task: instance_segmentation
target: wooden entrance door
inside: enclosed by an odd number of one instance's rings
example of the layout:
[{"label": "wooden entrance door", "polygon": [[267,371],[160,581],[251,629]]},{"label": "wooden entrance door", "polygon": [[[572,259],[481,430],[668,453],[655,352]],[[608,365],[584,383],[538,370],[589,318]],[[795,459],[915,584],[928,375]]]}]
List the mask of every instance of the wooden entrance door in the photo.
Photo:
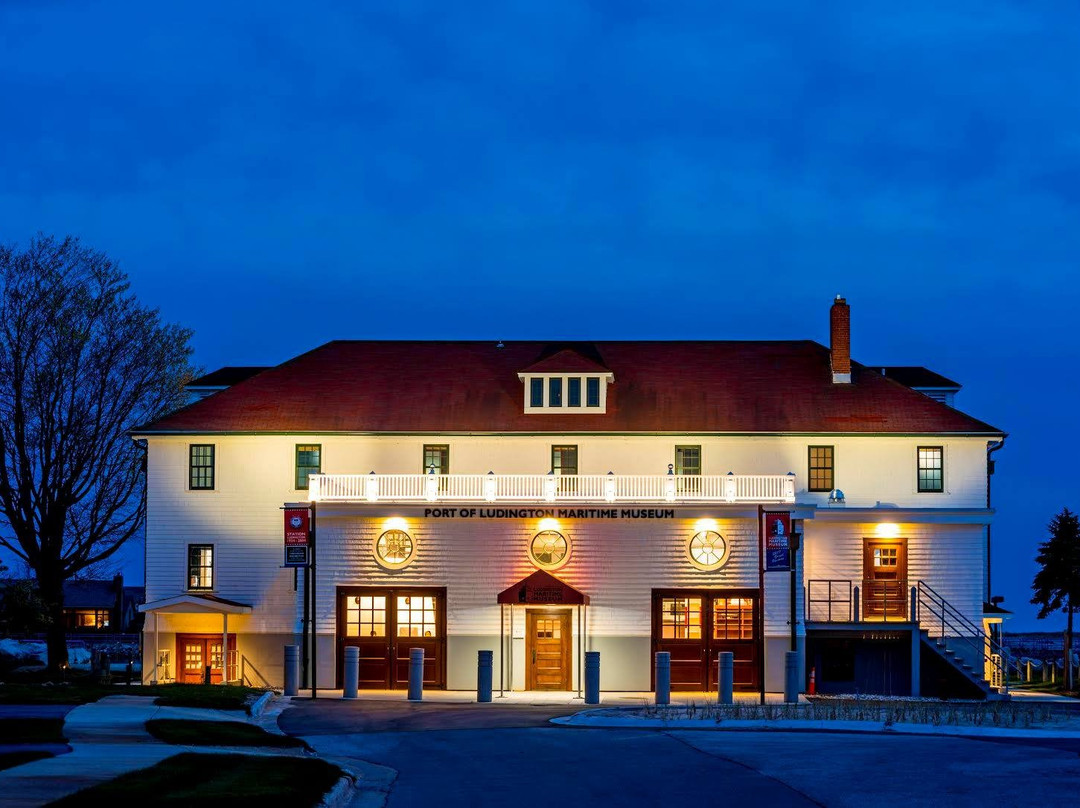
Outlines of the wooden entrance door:
[{"label": "wooden entrance door", "polygon": [[908,620],[907,597],[907,539],[897,539],[883,540],[866,538],[864,542],[864,580],[862,594],[863,620]]},{"label": "wooden entrance door", "polygon": [[445,640],[446,636],[445,589],[379,588],[354,587],[339,589],[337,609],[338,640],[337,659],[337,687],[343,686],[345,646],[359,647],[359,687],[369,689],[405,689],[408,684],[410,650],[414,648],[424,648],[424,687],[445,688]]},{"label": "wooden entrance door", "polygon": [[[221,683],[223,670],[222,634],[178,634],[176,638],[176,652],[178,681],[184,683],[204,683],[206,666],[210,666],[211,684]],[[230,633],[228,640],[230,652],[236,650],[236,636]]]},{"label": "wooden entrance door", "polygon": [[572,651],[571,612],[567,610],[530,610],[526,610],[526,690],[544,690],[567,691],[571,690],[571,659]]},{"label": "wooden entrance door", "polygon": [[671,653],[671,690],[692,691],[714,690],[718,685],[717,655],[722,652],[732,652],[734,657],[734,688],[741,690],[757,689],[760,681],[759,661],[761,650],[759,626],[759,599],[757,590],[656,590],[653,594],[653,650]]}]

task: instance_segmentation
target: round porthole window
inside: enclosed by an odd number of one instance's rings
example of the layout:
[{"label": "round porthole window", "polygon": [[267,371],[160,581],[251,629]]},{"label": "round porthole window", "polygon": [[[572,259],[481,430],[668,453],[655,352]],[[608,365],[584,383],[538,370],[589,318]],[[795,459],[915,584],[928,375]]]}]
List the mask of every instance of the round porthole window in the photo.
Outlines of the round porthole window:
[{"label": "round porthole window", "polygon": [[571,547],[568,539],[560,532],[553,530],[542,530],[534,535],[529,546],[529,557],[534,564],[542,569],[551,570],[561,568],[569,559]]},{"label": "round porthole window", "polygon": [[718,569],[727,561],[728,553],[728,546],[722,535],[715,531],[705,530],[696,533],[691,537],[687,545],[687,556],[692,565],[701,570],[708,571]]},{"label": "round porthole window", "polygon": [[415,545],[412,538],[407,532],[397,529],[391,529],[382,533],[375,542],[374,555],[377,562],[382,566],[388,569],[399,569],[408,565],[413,559],[415,551]]}]

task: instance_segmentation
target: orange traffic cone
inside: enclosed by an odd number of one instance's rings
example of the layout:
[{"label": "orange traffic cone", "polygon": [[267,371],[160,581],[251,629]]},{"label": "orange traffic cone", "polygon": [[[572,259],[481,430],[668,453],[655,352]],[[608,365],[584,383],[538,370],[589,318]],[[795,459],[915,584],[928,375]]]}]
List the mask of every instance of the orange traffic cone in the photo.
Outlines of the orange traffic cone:
[{"label": "orange traffic cone", "polygon": [[816,695],[816,667],[811,667],[810,675],[809,678],[808,695]]}]

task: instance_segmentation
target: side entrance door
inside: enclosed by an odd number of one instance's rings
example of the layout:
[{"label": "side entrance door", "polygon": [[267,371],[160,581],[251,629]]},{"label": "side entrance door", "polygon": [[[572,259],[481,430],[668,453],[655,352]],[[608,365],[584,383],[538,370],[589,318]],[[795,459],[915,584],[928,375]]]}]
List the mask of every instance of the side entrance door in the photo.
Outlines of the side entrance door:
[{"label": "side entrance door", "polygon": [[862,592],[863,620],[908,620],[907,595],[907,539],[884,540],[865,538],[864,543],[864,580]]},{"label": "side entrance door", "polygon": [[408,685],[410,649],[424,648],[424,687],[444,688],[446,681],[445,667],[446,601],[445,589],[348,587],[338,589],[337,618],[337,686],[342,688],[344,676],[344,649],[348,646],[359,647],[359,687],[369,689],[405,689]]},{"label": "side entrance door", "polygon": [[[176,638],[177,649],[176,654],[178,662],[177,669],[179,683],[204,683],[206,665],[210,667],[210,682],[216,684],[222,681],[223,660],[222,655],[222,634],[178,634]],[[236,651],[236,638],[234,634],[228,636],[229,651]]]},{"label": "side entrance door", "polygon": [[567,691],[571,690],[571,610],[538,610],[528,609],[526,613],[526,690],[544,690]]}]

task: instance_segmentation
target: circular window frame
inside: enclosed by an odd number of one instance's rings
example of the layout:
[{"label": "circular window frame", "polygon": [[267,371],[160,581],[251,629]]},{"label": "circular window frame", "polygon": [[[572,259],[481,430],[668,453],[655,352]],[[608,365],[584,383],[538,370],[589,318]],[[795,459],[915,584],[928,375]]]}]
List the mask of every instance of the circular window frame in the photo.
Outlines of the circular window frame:
[{"label": "circular window frame", "polygon": [[[563,531],[551,529],[537,530],[530,537],[527,546],[527,555],[530,562],[539,569],[547,571],[554,571],[563,568],[570,560],[573,550],[573,545],[570,536]],[[547,533],[557,534],[565,543],[566,551],[562,558],[553,563],[543,563],[534,554],[534,544],[539,537]]]},{"label": "circular window frame", "polygon": [[[387,570],[400,570],[410,565],[415,559],[417,552],[417,543],[412,534],[399,528],[390,528],[379,533],[372,545],[372,554],[377,564]],[[409,541],[411,549],[407,557],[399,562],[392,562],[383,557],[379,550],[379,545],[387,535],[392,533],[399,533],[405,536]]]},{"label": "circular window frame", "polygon": [[[728,540],[717,530],[708,529],[695,531],[685,543],[685,554],[687,559],[692,566],[701,571],[710,572],[718,570],[725,566],[730,558],[731,550]],[[714,534],[723,545],[723,551],[718,561],[708,564],[701,562],[694,556],[693,547],[695,540],[703,534]]]}]

